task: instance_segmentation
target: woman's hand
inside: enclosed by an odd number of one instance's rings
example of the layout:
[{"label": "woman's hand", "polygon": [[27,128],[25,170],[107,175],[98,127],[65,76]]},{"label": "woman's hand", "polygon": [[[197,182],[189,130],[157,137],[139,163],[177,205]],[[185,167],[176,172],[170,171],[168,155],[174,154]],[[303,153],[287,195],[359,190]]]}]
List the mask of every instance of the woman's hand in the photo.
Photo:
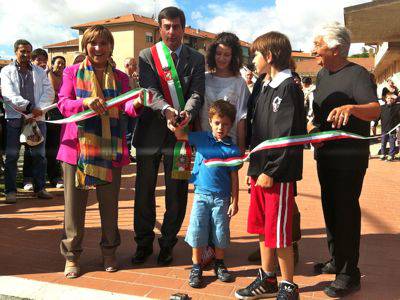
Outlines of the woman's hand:
[{"label": "woman's hand", "polygon": [[263,173],[258,176],[255,186],[258,186],[262,188],[271,188],[273,186],[274,182],[273,178]]},{"label": "woman's hand", "polygon": [[99,115],[104,114],[107,110],[105,103],[105,100],[98,97],[88,97],[83,100],[83,103],[84,107],[91,109]]},{"label": "woman's hand", "polygon": [[352,115],[353,105],[345,105],[336,108],[332,110],[328,116],[327,120],[328,122],[332,122],[332,128],[336,128],[338,129],[342,127],[340,126],[344,126],[347,125],[350,116]]},{"label": "woman's hand", "polygon": [[143,89],[141,92],[140,90],[139,97],[134,100],[133,102],[134,108],[139,108],[143,106],[144,106],[144,94]]}]

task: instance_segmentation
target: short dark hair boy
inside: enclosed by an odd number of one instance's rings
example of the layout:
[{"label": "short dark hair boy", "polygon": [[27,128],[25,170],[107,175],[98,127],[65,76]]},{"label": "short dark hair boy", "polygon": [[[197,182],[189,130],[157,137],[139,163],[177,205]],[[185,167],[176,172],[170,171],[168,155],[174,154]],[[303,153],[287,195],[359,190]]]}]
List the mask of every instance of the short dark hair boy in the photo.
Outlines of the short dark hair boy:
[{"label": "short dark hair boy", "polygon": [[221,166],[209,167],[205,165],[205,160],[215,158],[228,158],[240,156],[240,151],[228,135],[236,116],[236,107],[225,100],[216,100],[209,109],[209,117],[211,132],[201,131],[187,133],[182,129],[176,129],[175,134],[179,140],[188,140],[189,144],[196,147],[196,154],[191,181],[195,187],[195,199],[185,240],[192,248],[192,255],[193,265],[189,279],[189,285],[194,288],[200,288],[203,284],[201,260],[204,248],[208,245],[210,238],[215,247],[215,256],[214,271],[220,281],[229,282],[234,279],[225,266],[224,261],[224,252],[230,241],[229,219],[237,213],[238,209],[238,166]]},{"label": "short dark hair boy", "polygon": [[[303,156],[303,145],[265,150],[253,153],[250,157],[248,174],[251,178],[251,195],[247,231],[252,234],[259,234],[260,247],[265,246],[261,252],[262,266],[259,270],[257,279],[247,287],[236,291],[235,296],[240,299],[252,299],[275,296],[278,292],[278,299],[298,299],[298,287],[293,281],[294,266],[292,240],[292,226],[294,199],[294,184],[302,178]],[[257,38],[251,47],[255,54],[254,62],[258,71],[265,67],[271,76],[271,81],[265,81],[261,92],[258,97],[252,120],[252,135],[250,148],[253,149],[265,140],[305,134],[305,117],[303,101],[303,94],[299,85],[295,83],[289,64],[291,56],[291,46],[287,37],[279,32],[269,32]],[[279,289],[274,267],[275,250],[278,255],[281,268],[282,279]]]}]

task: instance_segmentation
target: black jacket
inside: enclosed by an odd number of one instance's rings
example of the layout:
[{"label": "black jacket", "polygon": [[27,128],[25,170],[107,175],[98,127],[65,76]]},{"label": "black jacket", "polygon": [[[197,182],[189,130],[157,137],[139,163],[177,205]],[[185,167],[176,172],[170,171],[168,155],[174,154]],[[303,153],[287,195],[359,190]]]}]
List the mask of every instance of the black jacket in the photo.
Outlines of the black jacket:
[{"label": "black jacket", "polygon": [[[281,77],[286,70],[277,75],[269,85],[263,87],[256,101],[255,107],[253,115],[252,129],[251,150],[260,143],[268,139],[297,135],[302,135],[306,133],[306,123],[304,111],[304,96],[299,86],[294,82],[292,77]],[[303,146],[294,146],[290,147],[265,150],[257,152],[251,155],[248,176],[259,176],[262,172],[271,177],[277,182],[292,182],[302,179],[303,159]]]}]

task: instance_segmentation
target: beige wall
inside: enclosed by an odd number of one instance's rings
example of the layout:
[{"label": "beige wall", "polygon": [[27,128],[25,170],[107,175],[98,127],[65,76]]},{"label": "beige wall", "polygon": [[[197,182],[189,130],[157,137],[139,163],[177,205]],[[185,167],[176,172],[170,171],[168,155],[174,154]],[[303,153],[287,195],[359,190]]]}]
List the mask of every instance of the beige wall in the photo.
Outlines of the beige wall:
[{"label": "beige wall", "polygon": [[52,64],[51,63],[51,59],[56,56],[61,56],[65,57],[67,66],[71,65],[73,61],[75,52],[79,51],[78,50],[78,47],[73,46],[72,48],[71,46],[69,47],[56,48],[50,49],[46,49],[48,50],[49,58],[48,65]]},{"label": "beige wall", "polygon": [[158,33],[158,28],[150,27],[152,26],[139,25],[135,25],[134,28],[134,51],[132,56],[138,59],[140,51],[143,49],[150,47],[154,44],[152,43],[146,42],[146,32],[151,33],[152,33],[153,38],[153,42],[157,42],[159,34]]}]

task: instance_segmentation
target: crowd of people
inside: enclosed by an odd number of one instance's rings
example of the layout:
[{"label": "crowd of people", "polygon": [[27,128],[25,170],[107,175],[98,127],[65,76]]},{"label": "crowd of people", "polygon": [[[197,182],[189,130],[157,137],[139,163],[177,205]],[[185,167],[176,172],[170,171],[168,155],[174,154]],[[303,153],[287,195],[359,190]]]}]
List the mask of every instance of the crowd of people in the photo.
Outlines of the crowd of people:
[{"label": "crowd of people", "polygon": [[[32,45],[26,40],[15,41],[16,60],[1,70],[1,90],[5,105],[2,136],[5,150],[5,185],[6,203],[16,203],[16,186],[17,164],[21,145],[19,137],[26,124],[36,123],[46,141],[33,146],[25,145],[24,178],[32,178],[31,187],[39,198],[53,198],[46,190],[46,173],[50,184],[64,188],[65,211],[63,235],[60,244],[61,253],[65,258],[64,276],[71,279],[81,276],[80,259],[84,234],[85,213],[89,189],[95,189],[100,211],[102,231],[100,245],[105,272],[118,271],[116,251],[120,243],[118,224],[118,205],[122,168],[133,160],[137,162],[134,209],[134,229],[136,250],[132,257],[133,265],[144,263],[153,252],[156,211],[155,194],[159,165],[163,162],[165,181],[165,212],[159,239],[158,265],[172,264],[178,233],[185,217],[189,182],[193,183],[195,196],[185,240],[192,248],[193,265],[189,275],[189,285],[194,288],[205,286],[202,274],[206,258],[205,250],[213,255],[213,267],[218,280],[228,283],[234,279],[223,260],[230,241],[229,221],[237,212],[241,204],[238,195],[238,170],[241,164],[208,166],[205,161],[242,157],[247,148],[253,149],[264,140],[340,129],[369,137],[370,122],[378,120],[381,110],[372,76],[362,67],[347,60],[351,40],[348,30],[338,23],[325,24],[315,33],[313,53],[322,67],[314,86],[310,78],[301,78],[295,72],[290,41],[283,33],[269,32],[258,37],[251,46],[255,72],[248,70],[244,80],[239,72],[243,65],[243,57],[239,39],[234,33],[221,32],[207,50],[206,57],[182,43],[185,25],[185,14],[177,7],[167,7],[158,14],[158,21],[161,41],[140,52],[138,59],[129,57],[124,61],[125,73],[115,68],[112,58],[114,40],[110,31],[99,24],[84,31],[81,43],[82,51],[71,66],[66,66],[65,58],[58,56],[52,58],[51,67],[47,67],[47,53],[41,49],[32,50]],[[235,292],[237,299],[253,299],[275,296],[279,299],[299,299],[299,287],[294,283],[295,263],[298,258],[297,242],[300,238],[300,215],[295,200],[297,192],[296,182],[302,179],[304,145],[258,151],[251,155],[247,175],[250,197],[247,231],[259,236],[259,248],[251,255],[253,260],[260,261],[260,268],[253,283]],[[369,156],[369,143],[364,140],[334,140],[314,144],[330,259],[313,267],[316,274],[336,274],[335,280],[323,290],[329,297],[341,297],[360,289],[361,274],[358,267],[361,217],[359,201]],[[394,158],[393,136],[385,134],[394,123],[386,120],[394,114],[391,109],[399,94],[390,87],[383,96],[382,124],[391,123],[382,130],[382,144],[390,142],[389,158]],[[145,89],[152,95],[152,101],[144,103],[143,96],[108,109],[106,101],[138,87]],[[87,109],[93,110],[97,116],[76,123],[71,122],[61,126],[44,122],[72,116]],[[185,178],[185,167],[193,147],[195,155],[191,179]],[[281,273],[281,281],[278,285],[275,264],[276,255]],[[57,109],[45,111],[53,103],[57,103]],[[253,82],[254,73],[259,77]]]}]

